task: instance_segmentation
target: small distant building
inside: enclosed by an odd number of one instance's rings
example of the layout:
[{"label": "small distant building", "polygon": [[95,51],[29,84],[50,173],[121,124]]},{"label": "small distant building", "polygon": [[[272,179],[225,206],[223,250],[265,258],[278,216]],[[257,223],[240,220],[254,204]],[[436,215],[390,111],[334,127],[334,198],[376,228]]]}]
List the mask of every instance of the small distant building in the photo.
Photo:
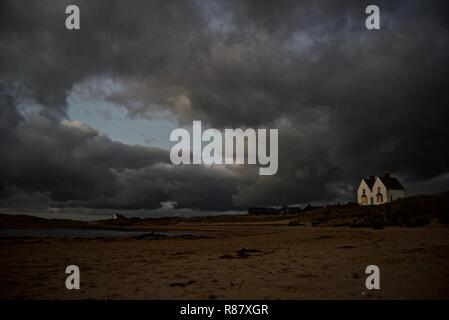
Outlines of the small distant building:
[{"label": "small distant building", "polygon": [[252,207],[248,208],[248,214],[253,215],[272,215],[291,214],[296,214],[301,213],[308,209],[312,208],[310,205],[304,209],[303,208],[302,210],[300,206],[291,206],[283,205],[283,206],[279,208],[267,207]]},{"label": "small distant building", "polygon": [[390,173],[386,172],[383,176],[371,176],[367,178],[362,179],[357,192],[357,201],[359,205],[377,205],[387,203],[406,196],[404,188],[396,178],[392,177]]},{"label": "small distant building", "polygon": [[113,216],[113,220],[121,219],[125,218],[125,216],[121,214],[117,213],[116,212]]},{"label": "small distant building", "polygon": [[251,207],[249,208],[248,209],[248,213],[251,215],[268,215],[279,214],[279,210],[275,208],[261,207]]}]

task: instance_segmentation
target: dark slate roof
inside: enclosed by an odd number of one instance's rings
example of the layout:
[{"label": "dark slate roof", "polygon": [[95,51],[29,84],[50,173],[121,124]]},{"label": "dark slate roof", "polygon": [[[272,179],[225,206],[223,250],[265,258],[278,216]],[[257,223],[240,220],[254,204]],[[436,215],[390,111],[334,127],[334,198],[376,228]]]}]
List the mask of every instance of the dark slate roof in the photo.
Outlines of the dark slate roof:
[{"label": "dark slate roof", "polygon": [[368,186],[370,190],[371,190],[375,182],[375,177],[368,177],[370,178],[365,178],[363,179]]},{"label": "dark slate roof", "polygon": [[402,186],[396,178],[392,177],[379,176],[380,179],[387,189],[398,190],[404,190],[403,186]]}]

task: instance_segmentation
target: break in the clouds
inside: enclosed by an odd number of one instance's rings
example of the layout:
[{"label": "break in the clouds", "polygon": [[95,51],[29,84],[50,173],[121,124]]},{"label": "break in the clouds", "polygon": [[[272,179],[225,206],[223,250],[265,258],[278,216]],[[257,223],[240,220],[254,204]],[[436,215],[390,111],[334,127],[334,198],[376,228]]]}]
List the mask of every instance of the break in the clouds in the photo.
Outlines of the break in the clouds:
[{"label": "break in the clouds", "polygon": [[[19,199],[34,199],[52,206],[73,207],[139,209],[156,209],[173,202],[176,209],[229,210],[255,205],[272,205],[355,200],[354,186],[361,177],[389,170],[399,177],[412,193],[443,191],[448,182],[449,164],[448,138],[449,20],[445,1],[376,1],[381,10],[381,30],[368,32],[365,27],[365,1],[66,1],[2,1],[0,6],[0,205],[16,205]],[[134,121],[146,119],[150,125],[160,121],[185,126],[197,119],[214,128],[279,128],[279,169],[276,175],[268,177],[258,176],[256,166],[174,166],[169,162],[168,149],[152,146],[151,142],[162,137],[148,137],[146,146],[132,145],[116,131],[106,132],[95,126],[95,118],[88,124],[76,115],[100,104],[104,107],[99,115],[104,123],[116,107],[125,111],[128,118],[124,123],[132,132]],[[76,3],[81,9],[81,30],[65,30],[65,6]],[[72,96],[83,96],[81,109],[73,111],[79,103],[70,104]]]}]

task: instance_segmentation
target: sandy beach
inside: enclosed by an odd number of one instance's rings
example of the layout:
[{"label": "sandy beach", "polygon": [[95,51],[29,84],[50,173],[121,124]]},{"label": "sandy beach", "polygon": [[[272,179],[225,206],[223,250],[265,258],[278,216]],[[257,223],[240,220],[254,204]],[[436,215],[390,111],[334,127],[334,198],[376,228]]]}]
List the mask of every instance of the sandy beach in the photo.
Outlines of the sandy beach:
[{"label": "sandy beach", "polygon": [[[180,224],[173,226],[157,226],[158,230],[187,231],[199,232],[206,237],[128,239],[118,238],[0,239],[0,299],[449,299],[449,234],[447,226],[435,225],[417,228],[389,227],[379,230],[362,228],[287,226],[283,221],[278,223]],[[381,273],[381,290],[370,290],[365,289],[365,267],[372,264],[379,265]],[[65,286],[65,267],[71,264],[79,265],[81,275],[81,290],[67,290]]]}]

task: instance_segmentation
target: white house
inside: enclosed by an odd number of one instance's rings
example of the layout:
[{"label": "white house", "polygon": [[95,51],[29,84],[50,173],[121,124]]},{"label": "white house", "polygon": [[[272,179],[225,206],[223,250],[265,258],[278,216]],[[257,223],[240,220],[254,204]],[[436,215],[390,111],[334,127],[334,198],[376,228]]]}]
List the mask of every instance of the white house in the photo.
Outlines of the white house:
[{"label": "white house", "polygon": [[391,177],[390,173],[386,173],[382,176],[371,176],[367,178],[362,179],[357,192],[357,200],[358,204],[363,205],[377,205],[393,201],[397,199],[405,197],[406,195],[403,187],[395,177]]}]

